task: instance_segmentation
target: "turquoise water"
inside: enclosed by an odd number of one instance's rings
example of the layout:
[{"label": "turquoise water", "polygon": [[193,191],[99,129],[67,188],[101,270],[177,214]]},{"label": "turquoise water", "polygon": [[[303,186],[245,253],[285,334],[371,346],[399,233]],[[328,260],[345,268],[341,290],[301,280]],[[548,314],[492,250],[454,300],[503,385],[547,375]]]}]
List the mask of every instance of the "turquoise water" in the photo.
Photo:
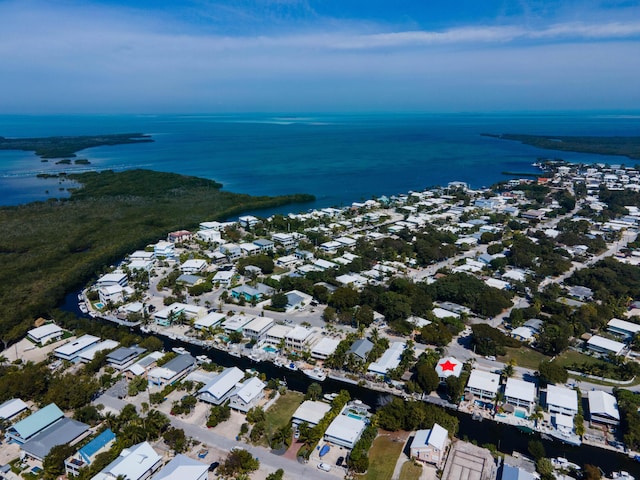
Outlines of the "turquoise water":
[{"label": "turquoise water", "polygon": [[94,169],[114,169],[145,168],[205,177],[221,182],[226,190],[261,195],[284,194],[302,192],[317,195],[316,203],[300,206],[300,210],[316,207],[345,205],[375,196],[403,193],[457,180],[468,182],[474,187],[488,186],[504,178],[502,171],[534,172],[531,164],[539,157],[558,157],[577,162],[635,163],[627,158],[551,151],[481,136],[480,133],[521,133],[567,135],[640,135],[640,116],[624,115],[400,115],[279,117],[266,115],[210,116],[0,116],[0,137],[24,137],[139,132],[153,135],[154,143],[93,148],[78,153],[78,158],[87,158],[92,165],[56,165],[54,161],[42,162],[32,152],[0,151],[0,204],[9,205],[64,195],[69,186],[56,180],[35,179],[36,173],[76,172]]},{"label": "turquoise water", "polygon": [[278,350],[270,346],[265,346],[267,347],[263,347],[263,349],[264,351],[274,353]]},{"label": "turquoise water", "polygon": [[96,302],[94,305],[96,308],[100,310],[104,308],[104,304],[101,302]]},{"label": "turquoise water", "polygon": [[363,417],[352,413],[348,413],[347,416],[354,419],[361,420],[362,420]]},{"label": "turquoise water", "polygon": [[514,415],[519,418],[523,418],[523,419],[527,418],[527,416],[525,412],[520,410],[515,410]]}]

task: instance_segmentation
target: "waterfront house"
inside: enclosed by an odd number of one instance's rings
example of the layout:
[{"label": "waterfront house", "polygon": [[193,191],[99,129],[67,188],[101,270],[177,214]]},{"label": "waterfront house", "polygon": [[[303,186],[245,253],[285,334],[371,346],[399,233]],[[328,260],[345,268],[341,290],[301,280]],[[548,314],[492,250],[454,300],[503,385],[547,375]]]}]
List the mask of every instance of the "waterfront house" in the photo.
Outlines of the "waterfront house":
[{"label": "waterfront house", "polygon": [[207,480],[209,465],[186,456],[182,454],[178,454],[155,475],[154,474],[153,480]]},{"label": "waterfront house", "polygon": [[40,346],[44,345],[51,341],[55,341],[59,339],[63,336],[64,332],[62,328],[53,323],[49,323],[36,328],[32,329],[27,332],[28,338],[35,343]]},{"label": "waterfront house", "polygon": [[63,360],[72,361],[76,361],[81,353],[86,350],[97,344],[101,340],[97,337],[86,334],[59,347],[54,350],[54,356]]},{"label": "waterfront house", "polygon": [[119,346],[119,342],[112,340],[108,339],[100,342],[80,352],[77,357],[77,361],[85,363],[92,361],[96,354],[99,352],[107,350],[112,350]]},{"label": "waterfront house", "polygon": [[221,325],[225,332],[225,333],[229,334],[233,332],[243,332],[244,327],[252,321],[255,317],[251,316],[239,315],[235,315],[231,317],[229,317],[224,321],[223,321]]},{"label": "waterfront house", "polygon": [[194,274],[199,273],[205,270],[207,266],[207,261],[203,259],[187,259],[180,267],[180,271],[186,274]]},{"label": "waterfront house", "polygon": [[606,392],[598,390],[592,390],[588,392],[588,400],[590,419],[591,424],[596,424],[616,427],[620,422],[620,415],[616,398],[612,395]]},{"label": "waterfront house", "polygon": [[119,285],[109,285],[98,289],[99,298],[100,302],[104,305],[122,303],[125,299],[125,291],[123,287]]},{"label": "waterfront house", "polygon": [[36,435],[63,418],[64,414],[53,402],[10,427],[6,431],[6,441],[21,445]]},{"label": "waterfront house", "polygon": [[173,259],[175,256],[175,244],[165,241],[158,241],[154,246],[154,255],[156,259]]},{"label": "waterfront house", "polygon": [[158,470],[162,465],[162,456],[155,451],[148,442],[142,442],[131,447],[123,449],[118,457],[100,472],[91,479],[94,480],[115,480],[118,478],[124,478],[127,480],[144,480],[148,478]]},{"label": "waterfront house", "polygon": [[167,241],[171,243],[181,243],[192,239],[193,235],[192,232],[185,230],[180,230],[178,231],[170,232],[167,237]]},{"label": "waterfront house", "polygon": [[108,428],[101,433],[80,449],[74,454],[66,459],[64,463],[65,467],[65,472],[67,476],[77,476],[82,468],[90,466],[98,454],[108,451],[113,444],[116,438],[115,434]]},{"label": "waterfront house", "polygon": [[416,431],[415,435],[411,444],[410,451],[410,457],[421,462],[428,463],[440,468],[444,460],[447,447],[449,443],[448,431],[437,423],[434,423],[433,427],[430,429]]},{"label": "waterfront house", "polygon": [[351,346],[347,352],[347,355],[352,354],[364,361],[366,361],[368,353],[373,349],[374,344],[369,340],[364,338],[355,341]]},{"label": "waterfront house", "polygon": [[266,239],[261,238],[253,241],[253,244],[257,246],[259,248],[259,252],[262,253],[269,253],[273,251],[274,249],[274,245],[275,245],[273,241]]},{"label": "waterfront house", "polygon": [[153,386],[161,388],[176,382],[186,375],[196,367],[196,359],[189,354],[182,354],[174,358],[161,367],[156,367],[147,372],[147,378],[150,387]]},{"label": "waterfront house", "polygon": [[8,421],[15,417],[23,412],[28,410],[28,406],[25,402],[20,399],[10,399],[1,404],[0,405],[0,420]]},{"label": "waterfront house", "polygon": [[238,221],[241,227],[246,228],[250,228],[256,225],[259,221],[260,220],[256,217],[251,215],[245,215],[247,216],[242,216],[238,217]]},{"label": "waterfront house", "polygon": [[317,425],[331,408],[331,405],[325,402],[306,400],[297,409],[292,416],[292,425],[296,428],[303,423],[307,423],[311,428]]},{"label": "waterfront house", "polygon": [[226,369],[215,377],[198,391],[198,396],[199,400],[215,405],[221,405],[232,395],[235,390],[237,384],[243,380],[244,376],[244,372],[236,367],[231,367]]},{"label": "waterfront house", "polygon": [[100,288],[116,285],[123,287],[128,286],[128,278],[126,274],[121,272],[112,272],[114,273],[109,273],[102,276],[97,280],[96,285],[99,289]]},{"label": "waterfront house", "polygon": [[377,361],[371,362],[368,368],[368,372],[382,376],[384,376],[391,370],[396,368],[400,363],[402,355],[406,344],[402,342],[393,342]]},{"label": "waterfront house", "polygon": [[257,377],[253,377],[236,386],[236,390],[229,396],[229,406],[234,409],[244,413],[248,412],[252,408],[257,406],[260,401],[264,398],[264,390],[267,385]]},{"label": "waterfront house", "polygon": [[205,316],[194,321],[193,325],[195,329],[200,330],[205,330],[213,327],[217,325],[227,317],[223,313],[211,312]]},{"label": "waterfront house", "polygon": [[533,383],[513,378],[508,378],[506,382],[505,391],[505,402],[516,407],[521,407],[526,409],[529,414],[535,404],[536,392],[536,387]]},{"label": "waterfront house", "polygon": [[322,360],[326,360],[329,356],[333,354],[337,348],[341,340],[323,337],[313,346],[311,350],[311,357],[315,359]]},{"label": "waterfront house", "polygon": [[54,447],[65,444],[74,445],[90,434],[89,426],[81,422],[66,417],[62,417],[24,442],[21,446],[21,457],[26,460],[31,460],[41,463]]},{"label": "waterfront house", "polygon": [[463,367],[463,363],[459,361],[453,357],[446,357],[439,360],[435,366],[435,370],[441,382],[445,382],[448,377],[452,376],[459,377],[462,371]]},{"label": "waterfront house", "polygon": [[259,343],[264,338],[271,327],[275,324],[275,320],[269,317],[256,317],[243,327],[243,335],[247,338],[257,343]]},{"label": "waterfront house", "polygon": [[285,337],[293,328],[289,326],[280,324],[276,324],[267,331],[263,341],[268,344],[278,347],[282,344],[283,346]]},{"label": "waterfront house", "polygon": [[326,430],[323,438],[327,442],[336,445],[344,447],[351,450],[360,438],[367,425],[366,421],[362,418],[358,416],[351,416],[346,414],[343,410],[331,423]]},{"label": "waterfront house", "polygon": [[548,385],[547,389],[546,400],[547,408],[550,413],[556,413],[571,416],[575,416],[578,412],[578,407],[577,392],[571,389],[554,385]]},{"label": "waterfront house", "polygon": [[481,400],[486,401],[486,400],[491,401],[495,398],[500,385],[500,375],[495,374],[475,369],[471,371],[465,391],[470,393]]},{"label": "waterfront house", "polygon": [[158,360],[164,356],[161,352],[156,351],[149,354],[144,357],[135,363],[125,368],[124,372],[125,378],[129,381],[136,377],[140,377],[147,378],[147,373],[156,366]]},{"label": "waterfront house", "polygon": [[301,350],[305,348],[310,342],[314,336],[314,330],[301,326],[296,326],[290,331],[285,335],[285,346],[292,350]]},{"label": "waterfront house", "polygon": [[146,349],[135,346],[130,347],[121,347],[109,353],[106,358],[107,364],[120,371],[132,364],[136,359],[138,357],[146,351]]}]

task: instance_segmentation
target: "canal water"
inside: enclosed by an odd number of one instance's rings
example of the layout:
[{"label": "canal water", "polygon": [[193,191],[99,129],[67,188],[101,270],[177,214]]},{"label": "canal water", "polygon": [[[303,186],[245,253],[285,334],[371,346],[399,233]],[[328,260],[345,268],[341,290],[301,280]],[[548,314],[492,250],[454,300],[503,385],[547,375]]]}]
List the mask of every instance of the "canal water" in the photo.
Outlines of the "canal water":
[{"label": "canal water", "polygon": [[[527,454],[529,440],[540,440],[544,446],[547,458],[562,457],[581,466],[588,464],[598,465],[606,474],[616,471],[624,470],[639,478],[640,474],[640,464],[624,454],[585,445],[578,447],[543,439],[537,433],[527,434],[513,426],[486,420],[480,422],[472,419],[470,415],[458,411],[446,410],[459,419],[459,428],[458,437],[474,441],[479,445],[488,444],[496,445],[499,451],[509,454],[515,451]],[[174,347],[186,347],[194,356],[205,354],[216,364],[226,367],[235,366],[243,370],[252,368],[270,378],[283,380],[291,390],[305,392],[310,384],[314,381],[299,371],[292,371],[268,362],[257,362],[245,357],[235,357],[217,349],[208,349],[160,336],[167,351]],[[352,399],[358,399],[371,407],[374,411],[389,400],[390,394],[367,389],[360,386],[327,378],[321,385],[324,393],[331,393],[346,389],[350,394]],[[62,309],[73,313],[81,317],[90,318],[79,311],[77,303],[77,293],[67,295]],[[135,328],[135,333],[143,336],[147,335]]]}]

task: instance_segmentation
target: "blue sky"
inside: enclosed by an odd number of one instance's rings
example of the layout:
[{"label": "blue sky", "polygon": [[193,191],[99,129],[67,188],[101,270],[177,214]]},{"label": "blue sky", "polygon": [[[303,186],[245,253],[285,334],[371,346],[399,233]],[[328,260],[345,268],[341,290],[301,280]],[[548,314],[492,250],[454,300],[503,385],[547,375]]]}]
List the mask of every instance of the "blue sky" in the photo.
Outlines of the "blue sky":
[{"label": "blue sky", "polygon": [[640,110],[640,1],[610,1],[380,0],[237,0],[135,1],[113,0],[0,0],[0,113],[197,113],[244,112],[479,112],[573,110]]}]

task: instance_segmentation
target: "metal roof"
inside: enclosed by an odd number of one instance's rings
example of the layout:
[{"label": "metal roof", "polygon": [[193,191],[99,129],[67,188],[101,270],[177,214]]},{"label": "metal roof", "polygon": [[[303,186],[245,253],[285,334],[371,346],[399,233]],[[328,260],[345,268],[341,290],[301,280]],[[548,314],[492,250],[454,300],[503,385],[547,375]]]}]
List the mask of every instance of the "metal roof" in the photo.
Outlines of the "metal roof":
[{"label": "metal roof", "polygon": [[63,412],[53,403],[52,403],[32,414],[23,420],[15,424],[11,429],[17,432],[20,437],[25,440],[49,426],[64,416]]},{"label": "metal roof", "polygon": [[217,376],[209,383],[200,389],[199,393],[206,393],[218,399],[222,398],[226,394],[240,382],[244,377],[244,372],[236,367],[231,367],[226,369]]},{"label": "metal roof", "polygon": [[21,446],[21,450],[41,460],[48,455],[51,449],[55,446],[70,443],[88,431],[89,427],[85,424],[69,418],[63,418],[39,433],[30,439]]},{"label": "metal roof", "polygon": [[153,477],[154,480],[197,480],[207,473],[209,465],[190,458],[182,454],[178,454]]},{"label": "metal roof", "polygon": [[110,429],[106,429],[96,437],[83,447],[78,452],[83,459],[87,463],[91,463],[91,459],[98,451],[104,447],[110,442],[116,438],[114,433]]},{"label": "metal roof", "polygon": [[593,390],[588,393],[589,408],[590,414],[605,415],[617,420],[620,420],[620,415],[617,402],[615,397],[607,392],[597,390]]}]

